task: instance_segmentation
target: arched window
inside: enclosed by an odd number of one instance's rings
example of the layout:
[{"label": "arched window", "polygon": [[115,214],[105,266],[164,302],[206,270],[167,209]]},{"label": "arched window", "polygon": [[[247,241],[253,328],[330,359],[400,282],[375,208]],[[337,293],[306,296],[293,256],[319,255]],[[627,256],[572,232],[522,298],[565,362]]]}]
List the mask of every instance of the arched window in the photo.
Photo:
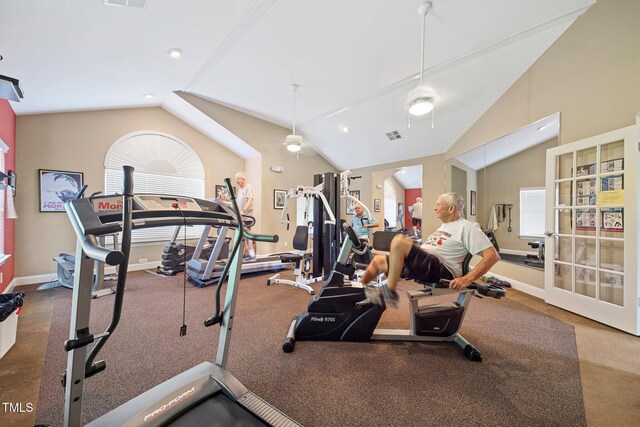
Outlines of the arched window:
[{"label": "arched window", "polygon": [[[172,136],[154,131],[140,131],[125,135],[112,145],[105,158],[105,194],[122,193],[122,165],[134,166],[134,193],[150,193],[169,194],[204,198],[204,183],[205,175],[203,165],[196,153],[185,143]],[[132,231],[132,242],[155,241],[166,241],[172,238],[174,227],[160,227]],[[202,232],[202,227],[187,227],[187,238],[198,238]],[[179,237],[184,236],[182,231]]]},{"label": "arched window", "polygon": [[396,201],[397,201],[396,193],[394,185],[388,180],[384,180],[384,218],[388,223],[391,227],[395,227],[397,212],[396,214],[397,205]]}]

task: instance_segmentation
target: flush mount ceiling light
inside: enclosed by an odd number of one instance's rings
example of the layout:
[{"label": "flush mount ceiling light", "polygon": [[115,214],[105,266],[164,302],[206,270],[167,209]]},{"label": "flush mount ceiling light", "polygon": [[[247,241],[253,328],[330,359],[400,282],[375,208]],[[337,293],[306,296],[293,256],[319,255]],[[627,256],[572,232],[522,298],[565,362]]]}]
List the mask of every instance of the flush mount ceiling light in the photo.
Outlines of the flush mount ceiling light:
[{"label": "flush mount ceiling light", "polygon": [[181,57],[183,52],[181,49],[177,48],[173,48],[168,51],[169,55],[173,58],[177,58]]},{"label": "flush mount ceiling light", "polygon": [[[424,1],[418,8],[417,12],[422,18],[421,58],[420,75],[420,82],[419,86],[411,90],[408,95],[406,103],[410,115],[417,116],[423,116],[433,111],[434,107],[434,101],[435,97],[432,89],[423,84],[424,64],[425,25],[426,16],[433,5],[431,1]],[[433,126],[433,115],[432,117],[432,128]]]},{"label": "flush mount ceiling light", "polygon": [[291,85],[293,92],[293,119],[292,134],[287,136],[285,140],[285,145],[288,151],[293,153],[297,153],[301,151],[302,147],[302,137],[296,134],[296,111],[295,94],[299,86],[296,83]]}]

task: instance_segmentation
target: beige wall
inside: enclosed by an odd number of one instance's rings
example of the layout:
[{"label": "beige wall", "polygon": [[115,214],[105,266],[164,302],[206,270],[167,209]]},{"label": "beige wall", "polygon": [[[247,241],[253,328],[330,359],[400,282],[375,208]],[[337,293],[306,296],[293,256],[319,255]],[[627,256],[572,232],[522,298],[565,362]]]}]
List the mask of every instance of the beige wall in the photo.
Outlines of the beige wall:
[{"label": "beige wall", "polygon": [[446,154],[446,158],[451,158],[512,132],[549,115],[560,112],[560,144],[568,143],[612,130],[635,124],[635,118],[640,108],[640,34],[638,20],[640,16],[640,0],[599,0],[586,13],[575,21],[571,26],[532,66],[463,136]]},{"label": "beige wall", "polygon": [[[261,173],[259,209],[256,215],[258,222],[255,229],[260,233],[279,234],[280,240],[277,244],[259,244],[258,252],[262,254],[273,252],[290,250],[295,228],[296,209],[294,205],[288,209],[293,226],[287,231],[285,225],[281,224],[281,215],[282,211],[273,209],[273,189],[287,190],[298,185],[313,185],[313,175],[326,172],[337,172],[336,168],[316,153],[311,155],[304,153],[296,161],[296,155],[287,151],[283,145],[286,135],[291,133],[289,129],[274,124],[209,101],[194,95],[183,93],[177,94],[261,153],[262,168]],[[275,165],[284,167],[284,173],[273,173],[270,168]]]},{"label": "beige wall", "polygon": [[[478,190],[477,179],[477,171],[469,167],[456,159],[448,159],[446,162],[446,173],[445,192],[452,192],[452,165],[466,172],[466,176],[467,180],[466,185],[468,194],[462,195],[465,201],[465,210],[467,214],[466,218],[473,222],[479,222],[478,215],[479,217],[481,205],[478,203],[477,194]],[[476,191],[476,215],[471,215],[470,196],[470,191]]]},{"label": "beige wall", "polygon": [[[83,172],[88,194],[97,191],[104,191],[104,162],[107,151],[119,138],[131,132],[145,130],[154,130],[169,134],[188,144],[199,156],[204,165],[206,177],[205,181],[206,197],[213,197],[213,186],[243,167],[242,159],[164,110],[157,108],[109,110],[68,113],[17,116],[17,167],[20,172],[20,183],[16,201],[19,218],[16,222],[16,277],[53,273],[57,268],[52,258],[62,252],[74,253],[75,247],[75,236],[65,213],[39,213],[39,188],[38,169],[48,169]],[[149,261],[160,260],[163,245],[136,245],[132,250],[130,263],[135,265],[141,257]]]},{"label": "beige wall", "polygon": [[508,232],[508,218],[500,224],[495,233],[500,249],[507,249],[531,252],[535,250],[530,247],[527,242],[540,239],[529,238],[525,239],[519,237],[519,220],[520,216],[519,197],[519,188],[545,187],[545,178],[546,150],[557,146],[557,137],[494,164],[478,172],[478,205],[479,209],[478,222],[486,227],[489,211],[493,204],[512,204],[511,215],[511,223],[512,231]]}]

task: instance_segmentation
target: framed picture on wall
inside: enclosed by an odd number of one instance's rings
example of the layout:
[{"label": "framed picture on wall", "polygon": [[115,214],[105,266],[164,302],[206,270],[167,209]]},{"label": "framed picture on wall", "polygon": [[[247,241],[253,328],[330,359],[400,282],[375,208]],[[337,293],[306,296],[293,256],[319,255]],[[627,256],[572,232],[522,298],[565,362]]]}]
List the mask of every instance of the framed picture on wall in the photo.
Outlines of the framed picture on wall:
[{"label": "framed picture on wall", "polygon": [[64,206],[66,202],[77,198],[83,186],[83,172],[75,172],[39,169],[40,197],[40,201],[39,208],[40,212],[65,212]]},{"label": "framed picture on wall", "polygon": [[379,199],[374,199],[374,212],[380,212],[381,208],[381,200]]},{"label": "framed picture on wall", "polygon": [[471,216],[476,215],[476,191],[472,190],[471,189],[470,193],[469,210]]},{"label": "framed picture on wall", "polygon": [[[215,185],[215,198],[218,199],[226,201],[230,200],[229,199],[229,195],[227,191],[227,189],[225,185]],[[232,186],[235,195],[237,196],[237,190],[235,186]]]},{"label": "framed picture on wall", "polygon": [[287,192],[286,190],[282,190],[274,189],[274,209],[284,209]]},{"label": "framed picture on wall", "polygon": [[[348,199],[347,198],[346,205],[346,214],[349,215],[354,215],[355,209],[354,211],[355,206],[354,202]],[[349,191],[349,195],[357,199],[358,200],[360,200],[360,190],[355,190],[353,191]]]}]

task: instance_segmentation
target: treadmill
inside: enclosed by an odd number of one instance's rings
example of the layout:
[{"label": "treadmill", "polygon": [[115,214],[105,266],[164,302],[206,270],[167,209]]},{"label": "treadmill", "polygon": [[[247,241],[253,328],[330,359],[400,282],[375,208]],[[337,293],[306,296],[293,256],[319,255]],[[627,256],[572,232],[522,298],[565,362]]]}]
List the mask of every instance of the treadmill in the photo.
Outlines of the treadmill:
[{"label": "treadmill", "polygon": [[[225,180],[234,208],[233,214],[223,211],[218,204],[204,200],[179,196],[145,194],[133,195],[133,167],[124,166],[124,193],[119,203],[115,202],[110,209],[101,210],[93,207],[88,199],[79,199],[68,202],[65,207],[77,237],[76,254],[76,270],[71,312],[70,335],[64,346],[68,353],[67,370],[63,377],[65,389],[64,427],[73,427],[81,425],[84,380],[107,369],[104,361],[94,362],[96,356],[117,327],[122,309],[130,251],[132,230],[160,226],[197,225],[229,227],[236,230],[229,260],[219,279],[216,295],[214,316],[205,320],[205,326],[220,325],[221,329],[215,363],[204,362],[168,380],[91,422],[89,426],[241,426],[300,426],[295,421],[245,388],[226,368],[244,248],[243,238],[265,242],[277,242],[278,236],[253,235],[243,229],[253,219],[239,215],[230,180]],[[112,320],[105,332],[93,335],[89,330],[89,326],[93,265],[96,260],[119,268]],[[98,237],[116,232],[122,232],[121,250],[109,249],[99,245]],[[223,311],[220,307],[221,287],[228,276],[227,287]],[[87,351],[90,344],[94,345],[87,356]]]},{"label": "treadmill", "polygon": [[[202,234],[196,246],[191,259],[186,262],[186,273],[190,282],[196,286],[203,287],[217,282],[229,260],[221,258],[229,230],[228,226],[219,227],[217,233],[216,241],[207,258],[205,250],[212,226],[205,226]],[[241,274],[268,271],[278,271],[284,269],[290,269],[294,268],[294,263],[290,262],[283,262],[279,254],[258,256],[256,260],[251,262],[243,263],[241,269]],[[220,203],[221,208],[226,206],[222,203]],[[252,223],[247,226],[254,225]]]}]

